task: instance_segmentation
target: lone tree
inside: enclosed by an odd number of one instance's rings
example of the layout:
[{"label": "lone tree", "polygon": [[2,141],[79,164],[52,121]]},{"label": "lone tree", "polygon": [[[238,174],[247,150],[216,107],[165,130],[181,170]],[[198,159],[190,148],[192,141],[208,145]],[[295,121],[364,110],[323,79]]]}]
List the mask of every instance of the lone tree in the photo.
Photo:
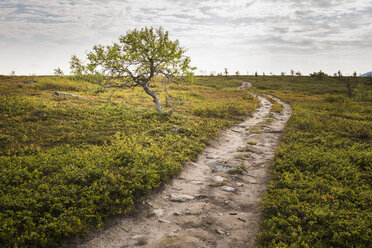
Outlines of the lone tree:
[{"label": "lone tree", "polygon": [[62,70],[58,67],[59,68],[54,69],[54,75],[59,76],[63,76],[64,74]]},{"label": "lone tree", "polygon": [[161,27],[157,29],[145,27],[139,30],[135,29],[120,37],[118,43],[114,43],[106,46],[100,45],[95,45],[92,51],[87,54],[87,63],[85,64],[73,54],[70,62],[72,73],[90,82],[104,87],[117,89],[132,88],[139,86],[143,88],[146,93],[152,97],[157,111],[162,112],[161,103],[156,93],[150,90],[150,86],[155,76],[161,76],[165,77],[169,80],[191,80],[195,68],[190,66],[190,58],[185,55],[186,49],[180,46],[178,40],[173,41],[169,40],[168,32],[163,30]]}]

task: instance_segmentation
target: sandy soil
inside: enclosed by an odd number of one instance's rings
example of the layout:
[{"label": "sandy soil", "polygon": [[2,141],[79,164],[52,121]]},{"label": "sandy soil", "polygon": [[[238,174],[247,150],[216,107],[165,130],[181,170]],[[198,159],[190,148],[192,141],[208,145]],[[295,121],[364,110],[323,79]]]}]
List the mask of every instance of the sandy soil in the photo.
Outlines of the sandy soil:
[{"label": "sandy soil", "polygon": [[[223,248],[252,247],[259,229],[259,223],[261,215],[260,204],[261,196],[265,192],[270,176],[270,165],[276,151],[282,131],[291,113],[291,109],[289,105],[275,98],[279,102],[283,104],[284,110],[279,114],[270,112],[271,104],[267,99],[261,96],[256,96],[260,101],[260,106],[252,117],[226,131],[220,133],[219,137],[210,144],[198,158],[196,163],[187,163],[179,176],[166,185],[158,192],[150,195],[137,209],[132,215],[116,219],[109,229],[95,233],[89,240],[76,242],[73,246],[83,248],[134,247],[188,247],[219,247]],[[241,88],[250,88],[250,83],[245,82]]]}]

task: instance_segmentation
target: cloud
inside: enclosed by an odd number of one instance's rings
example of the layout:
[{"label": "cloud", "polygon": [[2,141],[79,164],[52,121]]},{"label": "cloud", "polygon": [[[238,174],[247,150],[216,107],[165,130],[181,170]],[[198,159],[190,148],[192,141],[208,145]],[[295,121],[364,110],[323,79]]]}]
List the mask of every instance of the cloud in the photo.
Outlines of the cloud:
[{"label": "cloud", "polygon": [[[188,47],[194,63],[200,68],[211,70],[223,69],[229,61],[234,67],[254,66],[258,64],[267,65],[271,71],[275,71],[272,63],[279,56],[283,56],[295,58],[323,56],[326,58],[345,50],[349,54],[361,54],[361,50],[365,51],[361,59],[367,55],[371,56],[372,5],[370,0],[253,0],[159,0],[155,1],[145,0],[49,0],[1,0],[0,5],[0,49],[6,49],[23,59],[21,50],[33,49],[40,52],[58,50],[54,54],[66,53],[70,54],[78,53],[76,49],[81,49],[82,53],[96,43],[110,43],[129,30],[146,26],[163,27],[170,31],[171,39],[178,38],[183,46]],[[9,70],[9,65],[0,64],[5,70]],[[347,65],[347,60],[339,63]],[[304,67],[311,71],[307,63]]]}]

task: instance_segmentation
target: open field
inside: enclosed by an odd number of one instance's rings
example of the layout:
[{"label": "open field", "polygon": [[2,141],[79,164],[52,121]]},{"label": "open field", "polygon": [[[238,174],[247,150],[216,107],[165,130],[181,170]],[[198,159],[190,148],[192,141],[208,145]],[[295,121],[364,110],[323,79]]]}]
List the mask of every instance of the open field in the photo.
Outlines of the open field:
[{"label": "open field", "polygon": [[[241,84],[241,80],[228,80],[230,85],[224,85],[222,80],[217,88],[209,87],[208,81],[201,81],[193,85],[168,85],[169,101],[174,114],[156,113],[151,99],[139,89],[123,91],[118,91],[113,95],[111,103],[107,104],[109,93],[100,93],[102,89],[80,81],[72,81],[67,77],[9,77],[1,76],[0,82],[0,246],[36,247],[57,245],[60,241],[72,235],[83,234],[92,228],[100,226],[105,218],[127,212],[140,197],[178,173],[184,162],[194,160],[196,156],[217,133],[250,114],[257,108],[257,102],[250,95],[235,89]],[[56,90],[77,94],[86,98],[53,95]],[[161,100],[165,101],[163,85],[157,84],[154,90],[159,92]]]},{"label": "open field", "polygon": [[[197,77],[193,85],[167,85],[170,107],[165,107],[165,111],[173,109],[173,114],[155,112],[151,99],[141,89],[117,91],[108,104],[109,93],[96,86],[67,77],[10,77],[0,76],[0,246],[29,247],[54,247],[71,236],[88,234],[90,230],[103,225],[105,219],[126,213],[144,195],[178,173],[186,161],[193,161],[209,142],[220,130],[225,129],[253,113],[259,103],[247,93],[236,89],[244,80],[253,83],[252,91],[274,95],[291,104],[293,111],[280,147],[274,159],[272,181],[262,204],[264,215],[261,232],[256,243],[257,247],[371,247],[372,200],[371,181],[372,155],[371,151],[372,125],[372,84],[368,78],[351,78],[353,98],[349,98],[345,80],[327,77],[321,80],[309,77],[251,76]],[[164,85],[158,82],[153,89],[160,93],[161,102],[165,102]],[[56,90],[84,96],[84,98],[53,95]],[[282,106],[274,102],[273,112],[282,112]]]}]

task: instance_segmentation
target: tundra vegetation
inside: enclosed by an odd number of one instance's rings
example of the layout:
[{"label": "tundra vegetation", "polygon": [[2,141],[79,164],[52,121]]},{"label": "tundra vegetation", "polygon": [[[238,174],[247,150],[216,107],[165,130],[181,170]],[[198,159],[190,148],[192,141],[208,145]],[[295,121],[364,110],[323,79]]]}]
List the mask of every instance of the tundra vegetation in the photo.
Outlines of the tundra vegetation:
[{"label": "tundra vegetation", "polygon": [[[77,77],[62,76],[42,77],[0,76],[0,247],[55,247],[68,237],[87,234],[93,228],[101,227],[107,218],[127,213],[137,201],[152,189],[176,175],[186,161],[193,161],[197,155],[220,130],[225,129],[253,112],[259,103],[247,93],[236,88],[241,85],[241,79],[228,77],[204,77],[196,78],[194,84],[181,85],[170,82],[167,86],[169,105],[165,110],[173,110],[172,114],[153,110],[153,101],[141,87],[118,91],[112,96],[111,103],[107,105],[107,98],[112,94],[106,91],[102,91],[102,87]],[[165,102],[166,95],[161,77],[155,77],[149,88],[158,95],[160,102]],[[70,95],[54,94],[58,91],[72,94]]]},{"label": "tundra vegetation", "polygon": [[[68,237],[87,234],[92,228],[102,227],[108,218],[127,213],[145,194],[178,173],[185,161],[193,161],[198,154],[219,131],[232,125],[253,112],[258,105],[257,101],[244,91],[236,89],[244,80],[254,83],[253,91],[272,94],[291,104],[293,111],[280,147],[273,162],[273,177],[262,204],[264,215],[261,231],[257,241],[257,247],[371,247],[372,206],[371,175],[372,86],[369,80],[356,77],[350,78],[351,95],[343,80],[331,77],[260,76],[196,77],[193,84],[180,85],[176,83],[167,83],[167,94],[172,114],[151,111],[153,103],[144,90],[136,88],[118,91],[112,96],[111,104],[106,103],[111,92],[102,91],[102,87],[80,78],[64,76],[40,77],[0,76],[0,247],[55,247]],[[166,94],[161,77],[155,77],[150,89],[157,94],[161,102],[165,102]],[[55,90],[82,96],[56,95]]]},{"label": "tundra vegetation", "polygon": [[[372,247],[372,192],[371,188],[372,176],[372,85],[368,79],[353,77],[335,78],[326,76],[320,72],[311,77],[267,77],[256,80],[255,76],[243,79],[254,83],[254,89],[263,92],[272,94],[291,104],[293,108],[293,113],[287,125],[281,145],[273,162],[273,172],[272,179],[262,205],[264,213],[260,234],[256,243],[258,247]],[[345,80],[349,82],[345,87]]]}]

